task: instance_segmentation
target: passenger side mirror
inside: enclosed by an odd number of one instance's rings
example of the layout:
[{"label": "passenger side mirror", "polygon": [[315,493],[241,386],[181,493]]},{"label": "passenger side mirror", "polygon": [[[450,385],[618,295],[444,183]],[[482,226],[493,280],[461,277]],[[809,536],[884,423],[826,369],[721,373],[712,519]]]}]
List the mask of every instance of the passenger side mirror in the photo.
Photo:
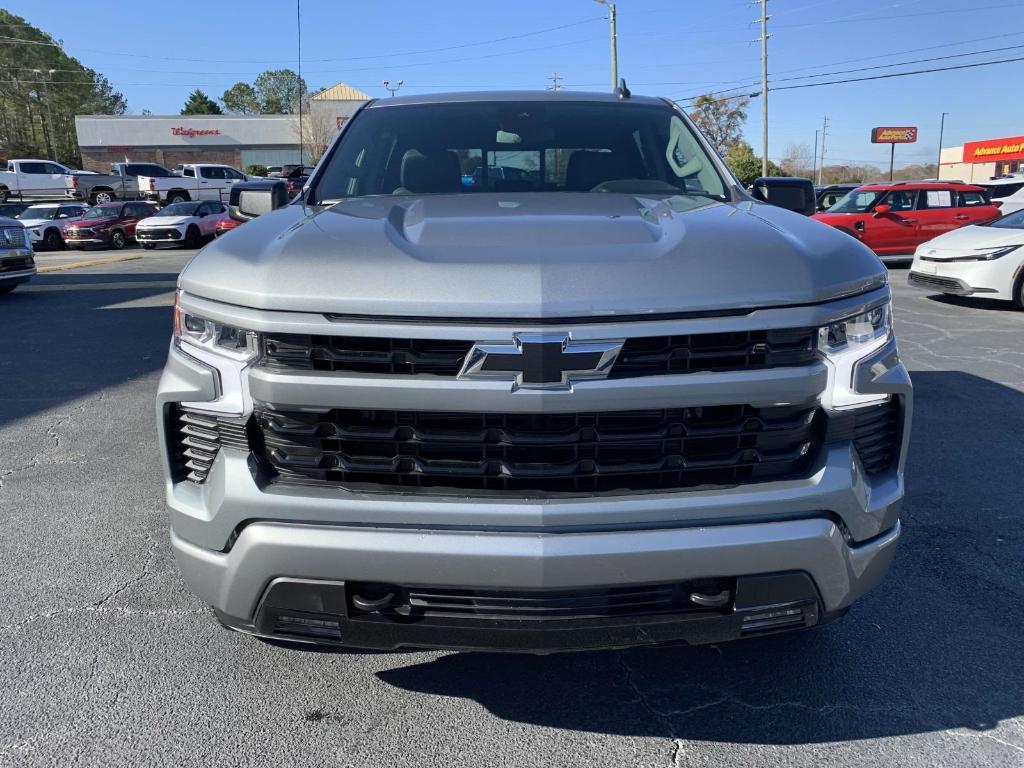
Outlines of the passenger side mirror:
[{"label": "passenger side mirror", "polygon": [[873,211],[874,216],[877,217],[891,212],[891,205],[883,203],[876,206]]},{"label": "passenger side mirror", "polygon": [[247,221],[286,205],[289,201],[287,185],[284,181],[271,181],[246,181],[237,183],[231,186],[229,197],[229,214],[231,218],[240,221]]},{"label": "passenger side mirror", "polygon": [[755,199],[805,215],[811,216],[816,210],[816,197],[813,184],[810,179],[795,177],[759,177],[753,183],[750,192]]}]

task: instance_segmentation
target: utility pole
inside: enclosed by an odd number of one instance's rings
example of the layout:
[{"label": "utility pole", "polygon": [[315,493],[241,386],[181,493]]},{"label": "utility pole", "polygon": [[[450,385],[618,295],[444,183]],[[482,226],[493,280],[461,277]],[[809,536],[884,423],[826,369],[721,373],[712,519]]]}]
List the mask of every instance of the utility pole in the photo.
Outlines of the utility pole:
[{"label": "utility pole", "polygon": [[817,158],[818,142],[820,130],[816,130],[815,135],[814,148],[812,164],[812,173],[811,177],[813,183],[816,177],[817,165]]},{"label": "utility pole", "polygon": [[302,84],[303,84],[301,72],[301,0],[296,0],[297,44],[297,80],[296,87],[298,98],[298,113],[299,165],[305,165],[305,138],[303,130],[303,102],[304,96]]},{"label": "utility pole", "polygon": [[561,87],[560,82],[563,78],[556,73],[558,72],[553,72],[553,74],[546,79],[552,80],[552,85],[547,87],[547,90],[556,91],[560,90]]},{"label": "utility pole", "polygon": [[[52,114],[48,89],[48,78],[52,76],[56,71],[55,69],[43,70],[33,68],[32,72],[38,75],[42,84],[42,95],[45,102],[44,127],[44,137],[47,148],[48,155],[48,159],[57,160],[54,149],[52,118]],[[37,83],[37,98],[41,90]]]},{"label": "utility pole", "polygon": [[941,157],[944,134],[944,118],[951,113],[945,112],[941,113],[940,129],[939,144],[937,164],[936,175],[937,180],[941,178]]},{"label": "utility pole", "polygon": [[610,32],[611,72],[611,89],[614,93],[618,87],[619,78],[618,73],[617,46],[617,29],[616,4],[607,0],[595,0],[597,3],[608,6],[609,10]]},{"label": "utility pole", "polygon": [[767,22],[770,17],[767,14],[767,0],[760,0],[761,12],[760,22],[761,26],[761,34],[760,38],[761,48],[761,88],[762,110],[762,176],[767,176],[768,172],[768,46]]},{"label": "utility pole", "polygon": [[402,86],[404,82],[403,80],[398,80],[392,85],[390,80],[383,80],[383,87],[390,92],[392,99],[396,94],[396,93]]},{"label": "utility pole", "polygon": [[825,163],[825,151],[827,130],[829,118],[826,115],[823,119],[823,125],[821,131],[821,159],[818,171],[818,180],[819,186],[822,182],[824,165]]}]

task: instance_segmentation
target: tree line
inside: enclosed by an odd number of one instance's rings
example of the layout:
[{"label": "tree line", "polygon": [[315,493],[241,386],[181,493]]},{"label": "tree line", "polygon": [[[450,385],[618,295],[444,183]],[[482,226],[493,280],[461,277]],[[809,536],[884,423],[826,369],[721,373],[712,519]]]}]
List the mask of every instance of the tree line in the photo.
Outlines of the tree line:
[{"label": "tree line", "polygon": [[57,40],[8,11],[0,9],[0,36],[4,37],[0,50],[0,158],[31,157],[49,158],[77,167],[81,162],[74,122],[75,114],[124,114],[127,108],[125,97],[113,88],[106,78],[65,53]]}]

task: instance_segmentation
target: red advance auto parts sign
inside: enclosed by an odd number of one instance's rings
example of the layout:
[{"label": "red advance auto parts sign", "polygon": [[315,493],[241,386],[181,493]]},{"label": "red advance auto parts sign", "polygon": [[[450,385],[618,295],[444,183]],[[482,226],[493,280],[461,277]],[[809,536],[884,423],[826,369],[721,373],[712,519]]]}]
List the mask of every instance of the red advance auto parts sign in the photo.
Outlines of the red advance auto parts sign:
[{"label": "red advance auto parts sign", "polygon": [[204,136],[220,136],[220,129],[205,129],[178,126],[170,128],[173,136],[187,137],[190,138]]},{"label": "red advance auto parts sign", "polygon": [[977,163],[1024,159],[1024,136],[969,142],[965,143],[963,149],[963,163]]},{"label": "red advance auto parts sign", "polygon": [[872,143],[913,143],[917,141],[918,127],[877,127],[872,129],[871,140]]}]

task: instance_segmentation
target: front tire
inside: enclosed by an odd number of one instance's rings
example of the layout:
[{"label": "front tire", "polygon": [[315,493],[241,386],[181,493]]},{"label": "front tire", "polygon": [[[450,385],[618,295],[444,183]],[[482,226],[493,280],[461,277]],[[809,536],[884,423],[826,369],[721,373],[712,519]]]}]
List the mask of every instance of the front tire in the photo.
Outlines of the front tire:
[{"label": "front tire", "polygon": [[63,239],[59,230],[54,228],[50,228],[44,233],[43,244],[47,250],[60,250],[64,244]]},{"label": "front tire", "polygon": [[126,243],[125,235],[122,231],[118,230],[111,233],[110,240],[110,247],[115,250],[120,250],[124,248]]},{"label": "front tire", "polygon": [[1013,293],[1013,302],[1017,309],[1024,310],[1024,270],[1022,270],[1016,282]]},{"label": "front tire", "polygon": [[5,295],[11,292],[17,288],[17,284],[0,284],[0,296]]},{"label": "front tire", "polygon": [[116,195],[111,191],[104,191],[95,192],[91,197],[91,204],[94,205],[109,203],[116,200]]},{"label": "front tire", "polygon": [[140,244],[142,248],[147,250],[151,250],[155,248],[155,244],[153,243],[140,243]]},{"label": "front tire", "polygon": [[0,188],[0,203],[4,203],[8,200],[9,196],[9,191],[5,188]]},{"label": "front tire", "polygon": [[197,249],[200,245],[201,237],[199,229],[196,226],[192,225],[187,228],[186,236],[183,242],[185,248],[190,249]]}]

